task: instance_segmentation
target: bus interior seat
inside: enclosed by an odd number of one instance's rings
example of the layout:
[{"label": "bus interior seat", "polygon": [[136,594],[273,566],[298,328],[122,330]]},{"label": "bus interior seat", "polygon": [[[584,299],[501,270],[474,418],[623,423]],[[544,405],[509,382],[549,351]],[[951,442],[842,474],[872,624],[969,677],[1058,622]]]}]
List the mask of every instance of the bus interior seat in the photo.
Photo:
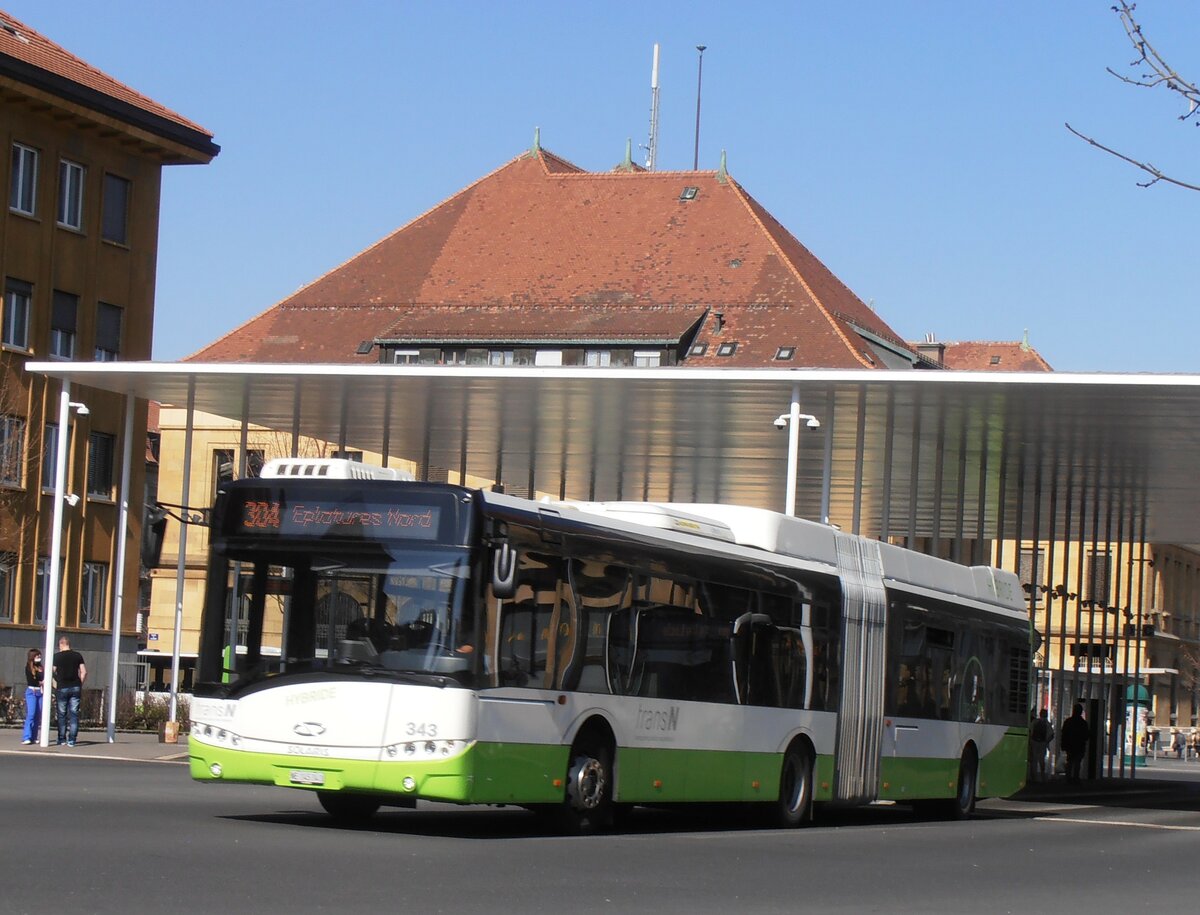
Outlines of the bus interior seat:
[{"label": "bus interior seat", "polygon": [[355,639],[343,639],[338,641],[337,660],[368,662],[372,662],[377,659],[378,653],[375,647],[368,638],[359,638]]},{"label": "bus interior seat", "polygon": [[608,694],[610,690],[604,664],[586,664],[580,674],[579,681],[576,688],[579,692]]}]

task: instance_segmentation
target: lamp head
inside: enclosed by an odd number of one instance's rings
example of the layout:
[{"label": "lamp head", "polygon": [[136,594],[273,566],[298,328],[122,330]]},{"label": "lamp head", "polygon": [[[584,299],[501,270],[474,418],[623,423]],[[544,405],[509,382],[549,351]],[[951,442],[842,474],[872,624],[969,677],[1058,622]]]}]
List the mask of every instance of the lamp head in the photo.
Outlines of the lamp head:
[{"label": "lamp head", "polygon": [[787,427],[789,417],[788,414],[780,414],[773,422],[774,426],[781,431]]}]

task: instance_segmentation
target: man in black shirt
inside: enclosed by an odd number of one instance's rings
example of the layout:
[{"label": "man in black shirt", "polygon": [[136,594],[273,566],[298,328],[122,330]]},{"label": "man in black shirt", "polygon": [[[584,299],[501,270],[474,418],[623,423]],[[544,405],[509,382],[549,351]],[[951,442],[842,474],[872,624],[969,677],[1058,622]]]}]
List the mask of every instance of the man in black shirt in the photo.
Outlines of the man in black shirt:
[{"label": "man in black shirt", "polygon": [[80,704],[83,684],[86,679],[87,672],[83,657],[79,652],[71,649],[69,639],[65,635],[58,640],[59,651],[53,656],[54,679],[56,690],[58,739],[56,744],[61,745],[65,742],[69,747],[75,747],[78,732]]}]

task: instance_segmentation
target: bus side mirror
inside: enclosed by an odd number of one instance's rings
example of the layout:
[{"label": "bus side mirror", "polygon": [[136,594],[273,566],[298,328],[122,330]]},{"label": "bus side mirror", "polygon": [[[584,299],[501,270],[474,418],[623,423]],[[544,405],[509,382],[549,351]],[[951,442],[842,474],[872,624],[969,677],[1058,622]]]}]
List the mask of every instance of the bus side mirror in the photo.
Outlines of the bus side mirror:
[{"label": "bus side mirror", "polygon": [[492,589],[495,596],[502,599],[512,598],[516,591],[517,552],[507,543],[502,543],[494,550],[492,569]]}]

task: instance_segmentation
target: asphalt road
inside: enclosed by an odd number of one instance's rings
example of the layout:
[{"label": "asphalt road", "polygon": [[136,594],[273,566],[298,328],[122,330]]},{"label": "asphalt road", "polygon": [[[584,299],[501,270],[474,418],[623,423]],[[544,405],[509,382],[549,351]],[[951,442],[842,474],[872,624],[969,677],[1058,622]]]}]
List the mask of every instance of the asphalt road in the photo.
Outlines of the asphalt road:
[{"label": "asphalt road", "polygon": [[624,833],[567,839],[541,832],[539,821],[520,810],[437,807],[382,812],[367,829],[338,829],[310,796],[298,791],[193,783],[180,763],[119,761],[62,755],[0,754],[0,912],[249,912],[490,913],[979,912],[1088,912],[1192,911],[1200,894],[1200,785],[1070,798],[1052,796],[981,804],[977,818],[964,823],[927,821],[895,805],[823,814],[813,827],[789,832],[761,829],[751,820],[713,811],[678,813],[639,810]]}]

